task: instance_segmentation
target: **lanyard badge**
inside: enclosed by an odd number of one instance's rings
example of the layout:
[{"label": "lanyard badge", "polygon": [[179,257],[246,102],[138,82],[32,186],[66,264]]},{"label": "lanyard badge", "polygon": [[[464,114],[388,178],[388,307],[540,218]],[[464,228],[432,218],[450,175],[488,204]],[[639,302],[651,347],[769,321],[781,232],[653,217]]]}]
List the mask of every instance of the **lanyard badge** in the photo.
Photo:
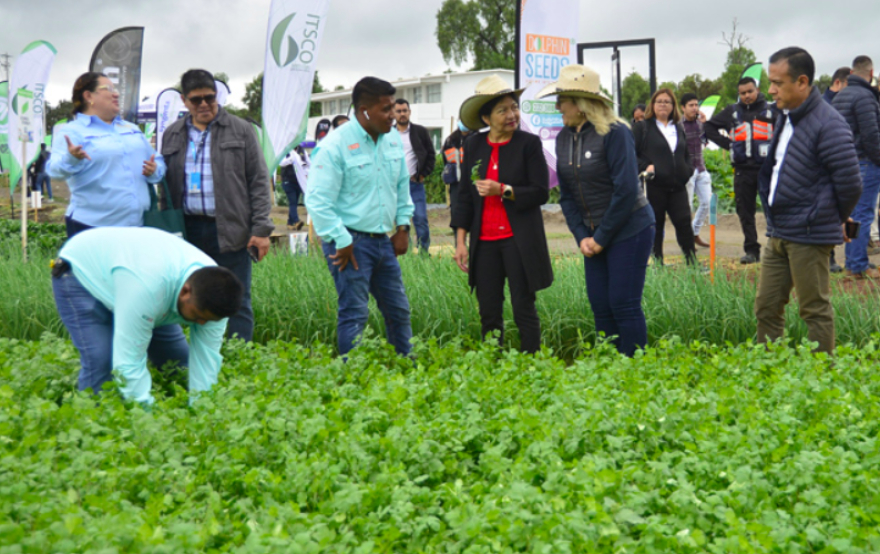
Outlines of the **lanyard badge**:
[{"label": "lanyard badge", "polygon": [[194,141],[190,141],[193,163],[195,169],[189,176],[189,193],[202,193],[202,175],[198,167],[198,152]]}]

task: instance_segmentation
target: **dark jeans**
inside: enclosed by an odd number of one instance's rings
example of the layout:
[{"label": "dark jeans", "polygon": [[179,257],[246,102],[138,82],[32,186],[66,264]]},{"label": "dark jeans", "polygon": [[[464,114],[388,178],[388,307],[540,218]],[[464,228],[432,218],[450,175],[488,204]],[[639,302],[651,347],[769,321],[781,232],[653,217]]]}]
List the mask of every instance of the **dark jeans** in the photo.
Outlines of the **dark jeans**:
[{"label": "dark jeans", "polygon": [[537,295],[529,289],[524,263],[513,238],[496,241],[479,241],[472,270],[476,272],[476,291],[479,307],[483,337],[496,330],[501,332],[499,340],[503,345],[504,331],[503,311],[505,278],[509,285],[514,318],[521,335],[521,351],[529,353],[538,352],[541,344],[541,331],[540,322],[535,305]]},{"label": "dark jeans", "polygon": [[233,316],[229,318],[227,328],[227,336],[232,337],[236,335],[240,338],[249,342],[253,340],[254,320],[251,298],[251,287],[252,263],[246,248],[237,251],[221,253],[218,241],[216,221],[212,218],[185,216],[186,240],[200,249],[214,260],[218,266],[226,268],[233,272],[244,286],[244,293],[240,310]]},{"label": "dark jeans", "polygon": [[[84,288],[76,278],[71,270],[59,276],[51,278],[56,305],[60,317],[80,355],[81,369],[78,380],[78,389],[100,392],[103,384],[112,380],[113,313]],[[147,356],[151,362],[160,368],[170,361],[176,361],[182,369],[188,366],[189,346],[179,325],[167,325],[154,329],[152,338],[147,350]]]},{"label": "dark jeans", "polygon": [[454,214],[457,207],[458,196],[461,185],[458,181],[449,185],[449,196],[450,218],[454,220]]},{"label": "dark jeans", "polygon": [[739,219],[744,237],[743,247],[746,254],[751,254],[759,260],[761,246],[758,240],[755,218],[758,192],[758,177],[759,169],[735,169],[734,186],[736,212]]},{"label": "dark jeans", "polygon": [[45,189],[47,195],[49,199],[52,199],[53,197],[51,185],[51,180],[46,172],[36,174],[36,180],[35,184],[34,189],[41,192]]},{"label": "dark jeans", "polygon": [[426,193],[424,184],[412,181],[410,183],[410,192],[412,201],[414,205],[413,226],[415,229],[420,253],[427,254],[430,244],[430,235],[428,221],[427,210]]},{"label": "dark jeans", "polygon": [[282,181],[282,187],[288,198],[289,211],[287,225],[294,225],[299,222],[299,218],[297,208],[302,191],[296,182]]},{"label": "dark jeans", "polygon": [[597,335],[601,333],[610,338],[620,353],[632,357],[637,348],[644,348],[647,343],[646,319],[642,307],[642,301],[647,265],[655,235],[655,225],[650,225],[637,234],[620,242],[613,243],[599,254],[584,260],[587,294],[593,311]]},{"label": "dark jeans", "polygon": [[338,294],[338,316],[337,329],[339,353],[344,356],[355,346],[366,326],[369,314],[368,302],[370,293],[375,298],[379,309],[384,317],[388,342],[393,345],[399,354],[404,355],[410,353],[412,333],[409,304],[402,278],[401,270],[390,239],[386,237],[373,237],[350,230],[353,237],[353,252],[358,265],[357,271],[351,263],[341,272],[329,257],[336,254],[335,242],[323,242],[322,248]]},{"label": "dark jeans", "polygon": [[696,261],[694,236],[691,221],[691,211],[688,199],[687,189],[683,187],[674,190],[648,185],[647,190],[647,197],[654,212],[657,231],[654,238],[653,254],[658,261],[662,263],[663,259],[663,249],[664,229],[667,212],[675,229],[677,241],[683,252],[688,263],[693,265]]},{"label": "dark jeans", "polygon": [[871,226],[876,215],[875,210],[878,194],[880,190],[880,167],[864,160],[859,163],[863,186],[863,190],[858,203],[852,213],[850,217],[861,224],[858,237],[845,245],[846,260],[844,265],[853,273],[864,273],[869,267],[869,261],[867,251]]},{"label": "dark jeans", "polygon": [[68,216],[65,216],[65,222],[67,237],[69,239],[80,232],[93,228],[93,227],[82,223]]}]

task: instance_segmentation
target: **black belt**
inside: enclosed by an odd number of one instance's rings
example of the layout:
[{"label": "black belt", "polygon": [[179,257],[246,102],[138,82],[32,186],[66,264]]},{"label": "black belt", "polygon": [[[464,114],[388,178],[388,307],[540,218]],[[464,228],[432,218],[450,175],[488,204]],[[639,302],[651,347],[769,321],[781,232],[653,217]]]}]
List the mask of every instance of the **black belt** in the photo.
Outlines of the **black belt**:
[{"label": "black belt", "polygon": [[368,237],[369,238],[388,238],[388,235],[385,233],[371,233],[359,231],[350,228],[346,228],[350,234],[356,234]]},{"label": "black belt", "polygon": [[57,278],[70,271],[71,267],[69,263],[65,260],[60,258],[56,258],[50,262],[51,273],[52,277]]},{"label": "black belt", "polygon": [[189,214],[185,214],[185,219],[193,220],[198,221],[213,222],[217,221],[215,217],[202,215]]}]

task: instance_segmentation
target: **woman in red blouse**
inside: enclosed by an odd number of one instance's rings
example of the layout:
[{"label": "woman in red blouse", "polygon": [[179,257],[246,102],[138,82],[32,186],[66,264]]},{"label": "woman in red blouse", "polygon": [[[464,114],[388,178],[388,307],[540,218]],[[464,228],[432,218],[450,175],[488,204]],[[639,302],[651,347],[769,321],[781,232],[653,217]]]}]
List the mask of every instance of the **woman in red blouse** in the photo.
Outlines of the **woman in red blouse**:
[{"label": "woman in red blouse", "polygon": [[[462,123],[472,130],[488,127],[488,131],[472,134],[465,142],[461,185],[451,224],[456,234],[456,264],[469,275],[469,284],[476,292],[479,304],[483,336],[497,330],[503,343],[504,328],[503,309],[505,279],[509,286],[515,321],[520,331],[522,352],[535,352],[540,349],[541,337],[540,323],[535,305],[537,291],[551,286],[553,277],[540,206],[548,200],[548,170],[541,143],[537,136],[519,130],[520,116],[518,101],[522,90],[514,90],[497,75],[481,80],[475,94],[463,103],[460,114]],[[471,236],[469,247],[465,241],[469,232]],[[473,182],[471,173],[476,173],[479,178]]]}]

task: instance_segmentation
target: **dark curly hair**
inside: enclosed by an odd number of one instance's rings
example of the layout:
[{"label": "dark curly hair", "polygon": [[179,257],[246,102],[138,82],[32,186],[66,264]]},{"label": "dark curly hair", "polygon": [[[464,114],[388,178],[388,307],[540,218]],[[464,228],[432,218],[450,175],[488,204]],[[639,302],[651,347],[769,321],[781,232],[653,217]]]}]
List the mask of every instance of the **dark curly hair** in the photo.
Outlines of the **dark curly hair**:
[{"label": "dark curly hair", "polygon": [[94,93],[99,85],[99,79],[102,77],[107,77],[105,74],[97,72],[87,72],[78,77],[74,84],[73,88],[72,97],[73,109],[70,117],[75,118],[78,113],[84,112],[86,108],[85,104],[84,95],[86,91]]}]

